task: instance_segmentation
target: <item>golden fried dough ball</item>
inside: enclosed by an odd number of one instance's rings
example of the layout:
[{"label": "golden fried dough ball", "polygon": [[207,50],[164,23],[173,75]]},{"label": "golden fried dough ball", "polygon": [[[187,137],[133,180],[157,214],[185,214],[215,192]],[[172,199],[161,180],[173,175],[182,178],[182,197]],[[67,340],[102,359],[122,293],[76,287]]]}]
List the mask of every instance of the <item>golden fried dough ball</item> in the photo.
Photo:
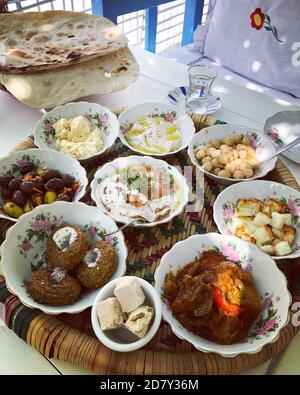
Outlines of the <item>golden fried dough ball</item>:
[{"label": "golden fried dough ball", "polygon": [[232,177],[232,173],[228,170],[224,170],[226,169],[222,170],[218,173],[218,176],[223,177],[230,178]]},{"label": "golden fried dough ball", "polygon": [[202,167],[203,167],[204,170],[208,172],[211,172],[213,168],[213,166],[211,162],[205,162]]},{"label": "golden fried dough ball", "polygon": [[220,140],[212,140],[212,142],[211,143],[214,148],[219,149],[221,144]]},{"label": "golden fried dough ball", "polygon": [[198,160],[200,160],[204,158],[207,154],[206,152],[207,152],[206,148],[202,147],[201,148],[197,150],[195,155]]},{"label": "golden fried dough ball", "polygon": [[212,160],[210,156],[205,156],[202,160],[202,164],[204,164],[206,162],[211,162],[211,160]]},{"label": "golden fried dough ball", "polygon": [[245,178],[245,174],[244,171],[240,170],[236,170],[233,174],[233,178],[236,179],[241,179]]},{"label": "golden fried dough ball", "polygon": [[221,153],[218,158],[219,162],[224,165],[225,165],[228,163],[229,157],[228,159],[228,154],[226,153]]},{"label": "golden fried dough ball", "polygon": [[250,178],[253,177],[253,173],[254,174],[252,169],[250,168],[246,168],[245,170],[244,168],[244,173],[246,178]]},{"label": "golden fried dough ball", "polygon": [[249,137],[245,136],[243,136],[242,140],[242,144],[249,146],[251,142]]}]

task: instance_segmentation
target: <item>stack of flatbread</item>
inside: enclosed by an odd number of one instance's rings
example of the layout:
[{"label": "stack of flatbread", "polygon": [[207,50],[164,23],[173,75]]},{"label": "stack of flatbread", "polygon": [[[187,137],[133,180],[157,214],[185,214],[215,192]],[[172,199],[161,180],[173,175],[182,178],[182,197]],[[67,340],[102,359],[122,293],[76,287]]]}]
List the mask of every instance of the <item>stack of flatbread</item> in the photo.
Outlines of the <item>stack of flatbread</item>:
[{"label": "stack of flatbread", "polygon": [[87,95],[96,94],[104,94],[118,91],[125,88],[137,79],[139,72],[138,66],[133,55],[127,46],[129,42],[117,26],[107,19],[84,13],[63,11],[46,11],[15,14],[0,14],[0,82],[9,92],[26,105],[36,108],[45,108],[54,107]]}]

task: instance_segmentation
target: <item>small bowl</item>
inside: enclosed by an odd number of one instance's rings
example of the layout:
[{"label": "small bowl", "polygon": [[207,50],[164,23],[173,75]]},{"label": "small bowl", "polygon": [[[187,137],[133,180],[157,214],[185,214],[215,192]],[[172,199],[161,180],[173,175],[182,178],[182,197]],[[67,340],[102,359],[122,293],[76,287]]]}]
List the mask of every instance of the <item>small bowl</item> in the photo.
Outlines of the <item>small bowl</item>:
[{"label": "small bowl", "polygon": [[95,333],[99,340],[107,347],[112,350],[120,352],[128,352],[140,349],[146,345],[154,336],[159,328],[162,314],[161,301],[155,290],[148,282],[143,279],[136,277],[139,281],[146,296],[146,304],[154,308],[155,314],[150,328],[146,334],[145,337],[140,339],[125,328],[122,328],[109,331],[102,331],[97,314],[97,306],[98,302],[106,299],[106,298],[114,296],[114,290],[120,279],[120,278],[111,281],[100,290],[93,304],[91,314],[92,325]]},{"label": "small bowl", "polygon": [[[74,201],[79,201],[85,194],[88,182],[85,169],[80,164],[77,160],[60,152],[38,149],[30,149],[23,151],[19,151],[0,159],[0,176],[9,172],[13,175],[18,176],[20,175],[17,164],[24,159],[32,160],[35,164],[57,170],[64,174],[71,174],[80,185],[80,186],[74,197]],[[18,222],[18,219],[9,216],[0,208],[0,218],[8,219],[14,222]],[[0,206],[1,208],[4,200],[0,193]]]},{"label": "small bowl", "polygon": [[148,103],[143,103],[135,105],[122,112],[119,116],[120,128],[120,132],[119,136],[123,144],[130,148],[133,151],[144,155],[148,155],[144,151],[133,148],[126,139],[125,135],[129,128],[138,120],[151,116],[161,116],[178,126],[182,140],[180,147],[172,152],[157,154],[148,154],[155,157],[161,157],[174,154],[180,151],[188,146],[195,132],[195,127],[191,118],[182,110],[178,109],[178,108],[164,103],[154,102],[150,102]]},{"label": "small bowl", "polygon": [[106,178],[118,171],[132,165],[142,165],[159,167],[167,171],[173,176],[180,188],[180,200],[176,202],[172,211],[169,216],[159,221],[148,223],[137,224],[136,227],[151,227],[168,222],[173,218],[181,213],[188,202],[189,198],[189,188],[185,178],[178,170],[175,166],[171,166],[167,162],[147,156],[141,156],[133,155],[131,156],[118,158],[102,166],[95,174],[91,184],[91,197],[102,211],[112,217],[116,222],[125,223],[131,222],[130,220],[126,221],[118,215],[108,211],[102,202],[98,192],[99,184]]},{"label": "small bowl", "polygon": [[[64,222],[79,226],[83,229],[88,238],[90,243],[103,239],[101,235],[112,232],[118,229],[114,221],[100,210],[93,206],[89,206],[81,202],[75,202],[69,203],[61,201],[48,205],[42,205],[30,212],[22,216],[17,223],[8,230],[5,240],[1,246],[1,263],[4,276],[5,276],[7,288],[20,299],[25,306],[32,308],[37,308],[46,313],[52,315],[65,313],[72,314],[79,313],[92,305],[99,289],[91,290],[84,292],[78,300],[72,305],[60,306],[53,306],[41,304],[32,299],[27,292],[25,285],[32,271],[32,265],[39,267],[46,262],[45,252],[46,248],[47,240],[54,226],[58,225]],[[127,249],[122,232],[119,232],[114,235],[103,238],[113,246],[117,253],[118,257],[118,265],[116,270],[111,279],[115,279],[124,275],[126,268]]]},{"label": "small bowl", "polygon": [[229,124],[222,125],[214,125],[210,127],[202,129],[201,131],[195,134],[189,146],[188,151],[189,156],[193,164],[209,177],[219,183],[225,185],[229,185],[237,182],[253,180],[264,176],[274,169],[276,162],[276,157],[268,161],[263,163],[253,177],[241,180],[223,177],[218,176],[204,170],[197,159],[194,152],[197,147],[208,143],[213,140],[222,140],[230,135],[241,134],[250,137],[252,147],[256,149],[257,156],[259,160],[262,160],[275,152],[275,148],[271,141],[263,134],[258,131],[248,127]]},{"label": "small bowl", "polygon": [[264,200],[269,198],[278,199],[283,199],[286,201],[292,215],[293,227],[297,228],[296,233],[295,240],[292,247],[293,252],[288,255],[282,256],[272,256],[273,260],[290,259],[294,259],[300,257],[300,192],[290,187],[272,181],[256,180],[257,181],[252,181],[235,184],[223,190],[218,196],[214,204],[213,209],[214,220],[220,233],[226,235],[231,235],[234,233],[233,222],[234,211],[238,200],[254,198]]},{"label": "small bowl", "polygon": [[101,150],[90,156],[75,159],[82,161],[94,158],[102,154],[110,147],[114,144],[119,132],[119,123],[115,114],[109,109],[96,103],[82,102],[75,102],[73,103],[69,103],[55,108],[45,114],[36,124],[34,134],[34,141],[37,146],[42,149],[49,149],[58,151],[55,147],[56,138],[53,124],[63,117],[68,120],[78,116],[83,115],[91,121],[95,128],[98,128],[103,140],[103,146]]},{"label": "small bowl", "polygon": [[[178,337],[191,343],[197,349],[203,352],[213,352],[226,357],[233,357],[241,353],[253,354],[259,352],[266,344],[274,342],[278,339],[280,331],[289,322],[289,306],[291,302],[291,296],[287,288],[287,281],[285,276],[278,268],[274,260],[269,256],[261,251],[254,245],[233,236],[222,235],[215,233],[206,233],[192,236],[175,244],[162,258],[160,264],[155,273],[155,289],[163,301],[163,317],[171,326],[172,330]],[[202,252],[211,249],[219,251],[229,260],[238,264],[245,270],[252,273],[257,291],[260,296],[262,308],[262,312],[250,330],[248,336],[243,341],[230,345],[219,345],[185,329],[178,320],[174,317],[164,296],[164,283],[166,274],[171,271],[175,272],[200,256]]]}]

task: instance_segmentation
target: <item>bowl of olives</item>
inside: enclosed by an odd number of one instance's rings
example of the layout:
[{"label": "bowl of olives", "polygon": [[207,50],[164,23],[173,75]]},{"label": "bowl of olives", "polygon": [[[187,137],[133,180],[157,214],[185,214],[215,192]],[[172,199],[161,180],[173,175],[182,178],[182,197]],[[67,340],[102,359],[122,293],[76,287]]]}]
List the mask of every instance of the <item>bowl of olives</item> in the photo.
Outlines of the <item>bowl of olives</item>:
[{"label": "bowl of olives", "polygon": [[85,170],[76,159],[59,152],[55,151],[35,149],[29,149],[25,151],[20,151],[6,157],[0,159],[0,217],[14,221],[24,214],[31,211],[36,207],[42,204],[50,204],[56,201],[65,201],[67,202],[78,201],[84,196],[88,182]]}]

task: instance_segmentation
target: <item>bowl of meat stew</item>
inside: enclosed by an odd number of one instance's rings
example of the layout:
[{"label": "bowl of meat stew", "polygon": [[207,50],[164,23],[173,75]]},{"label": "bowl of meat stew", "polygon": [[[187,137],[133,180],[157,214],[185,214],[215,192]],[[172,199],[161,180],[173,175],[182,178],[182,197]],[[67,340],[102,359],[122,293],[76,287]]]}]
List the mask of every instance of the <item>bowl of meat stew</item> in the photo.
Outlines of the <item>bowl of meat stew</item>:
[{"label": "bowl of meat stew", "polygon": [[197,349],[203,352],[213,352],[226,357],[233,357],[242,353],[258,353],[264,345],[276,341],[282,328],[289,322],[289,307],[291,300],[285,276],[277,267],[273,259],[262,252],[257,247],[235,237],[213,233],[200,235],[194,235],[183,241],[177,243],[162,257],[160,265],[155,274],[155,287],[162,300],[163,308],[163,318],[170,324],[173,331],[178,337],[190,342]]}]

